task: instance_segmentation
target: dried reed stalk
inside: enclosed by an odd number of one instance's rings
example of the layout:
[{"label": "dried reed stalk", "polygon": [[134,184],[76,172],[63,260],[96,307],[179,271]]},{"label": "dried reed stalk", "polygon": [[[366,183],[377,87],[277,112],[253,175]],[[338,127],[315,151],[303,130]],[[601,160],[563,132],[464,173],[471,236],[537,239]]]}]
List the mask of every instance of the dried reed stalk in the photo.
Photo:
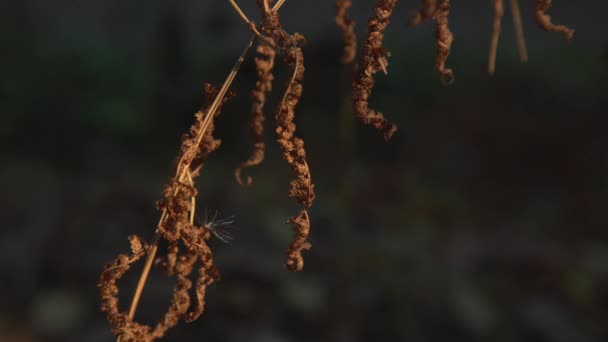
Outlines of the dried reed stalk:
[{"label": "dried reed stalk", "polygon": [[519,0],[510,0],[513,21],[517,42],[517,46],[520,59],[520,62],[525,63],[528,61],[528,55],[525,38],[520,7],[519,4]]},{"label": "dried reed stalk", "polygon": [[488,72],[490,75],[494,75],[496,66],[497,51],[501,29],[501,21],[504,14],[504,4],[503,0],[493,0],[494,15],[493,24],[493,28],[489,54],[488,67]]}]

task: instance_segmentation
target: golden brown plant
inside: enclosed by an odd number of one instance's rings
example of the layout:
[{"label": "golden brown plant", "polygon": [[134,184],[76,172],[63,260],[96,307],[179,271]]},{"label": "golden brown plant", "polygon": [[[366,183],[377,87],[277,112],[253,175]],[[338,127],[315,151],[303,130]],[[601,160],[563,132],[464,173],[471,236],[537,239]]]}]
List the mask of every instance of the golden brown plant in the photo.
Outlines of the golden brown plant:
[{"label": "golden brown plant", "polygon": [[340,61],[345,64],[348,64],[354,61],[356,55],[357,41],[355,30],[355,22],[348,16],[348,12],[352,5],[352,0],[336,0],[336,23],[343,33],[344,45],[344,50]]},{"label": "golden brown plant", "polygon": [[501,21],[504,14],[504,4],[503,0],[493,0],[494,15],[492,37],[490,47],[488,66],[488,73],[492,76],[495,72],[497,51],[498,45],[501,29]]},{"label": "golden brown plant", "polygon": [[434,14],[437,9],[437,5],[436,0],[422,0],[422,4],[420,9],[414,11],[409,21],[409,25],[413,27],[418,25],[431,18]]},{"label": "golden brown plant", "polygon": [[[191,321],[199,317],[204,308],[204,296],[206,287],[219,278],[219,273],[213,264],[211,251],[206,242],[211,236],[207,227],[194,225],[195,199],[197,193],[194,182],[208,155],[219,147],[220,141],[213,137],[213,122],[226,98],[227,84],[218,90],[210,85],[205,85],[205,91],[209,105],[195,114],[196,120],[189,133],[183,136],[180,156],[177,161],[175,174],[164,189],[165,199],[158,202],[157,206],[162,213],[152,244],[148,246],[141,238],[134,236],[130,238],[132,254],[118,256],[102,273],[99,284],[102,300],[102,311],[106,313],[114,334],[122,341],[150,341],[163,337],[166,331],[177,324],[180,319]],[[154,328],[138,323],[133,320],[140,296],[161,238],[169,242],[169,246],[166,259],[161,263],[169,274],[176,274],[177,278],[171,303],[168,310]],[[138,260],[147,252],[147,261],[128,313],[120,311],[118,305],[118,287],[116,283],[128,270],[130,264]],[[192,281],[188,279],[197,263],[199,275],[196,281],[196,289],[197,305],[188,313],[191,303],[189,291],[192,286]],[[185,247],[186,251],[180,255],[180,245]],[[240,65],[241,57],[235,68]]]},{"label": "golden brown plant", "polygon": [[[276,47],[283,57],[284,61],[290,69],[292,76],[287,85],[286,90],[275,115],[277,125],[276,129],[277,141],[283,152],[283,157],[292,168],[296,178],[290,182],[289,196],[293,198],[304,207],[299,214],[289,219],[288,223],[294,223],[295,239],[287,249],[287,258],[285,265],[289,270],[300,271],[303,267],[302,251],[310,248],[310,244],[306,241],[310,228],[309,216],[307,211],[311,206],[315,196],[309,168],[306,159],[306,153],[303,140],[295,136],[296,126],[294,122],[295,114],[295,109],[300,99],[303,89],[301,83],[304,77],[304,55],[301,47],[305,44],[305,38],[298,33],[290,34],[281,28],[278,10],[268,10],[267,1],[257,1],[262,13],[262,22],[260,26],[262,34],[271,38],[276,43]],[[278,1],[274,8],[280,5]]]},{"label": "golden brown plant", "polygon": [[[265,116],[264,113],[264,106],[266,102],[268,93],[272,90],[272,84],[274,77],[272,72],[274,67],[276,53],[275,50],[264,42],[260,42],[257,47],[257,51],[259,55],[255,58],[255,62],[258,79],[256,83],[255,89],[251,91],[251,101],[252,99],[251,111],[250,132],[253,142],[253,147],[249,158],[238,166],[235,171],[235,177],[238,183],[243,186],[249,186],[252,182],[252,178],[248,176],[244,181],[242,177],[242,170],[246,168],[258,165],[263,161],[265,152],[265,145],[263,136]],[[268,38],[269,42],[274,45],[272,38]]]},{"label": "golden brown plant", "polygon": [[552,0],[536,0],[535,13],[537,24],[543,29],[550,32],[558,32],[563,34],[566,41],[570,41],[573,37],[575,31],[566,26],[562,25],[556,25],[552,23],[550,15],[546,14],[546,13],[550,8],[552,4]]},{"label": "golden brown plant", "polygon": [[[501,23],[504,12],[504,0],[492,0],[494,13],[493,27],[488,62],[488,72],[490,75],[494,75],[496,67],[497,50],[501,29]],[[520,8],[519,7],[519,0],[510,0],[513,23],[516,35],[518,54],[519,52],[520,62],[526,63],[528,59],[528,55],[526,45]]]},{"label": "golden brown plant", "polygon": [[436,66],[440,76],[441,81],[445,84],[451,84],[454,80],[454,75],[453,70],[445,66],[449,55],[454,38],[452,32],[450,31],[448,19],[450,8],[450,0],[441,0],[441,1],[434,15],[434,19],[436,23],[436,45],[437,49]]},{"label": "golden brown plant", "polygon": [[[265,144],[263,139],[265,115],[264,108],[267,97],[272,90],[273,71],[277,54],[281,56],[291,72],[284,94],[275,112],[276,126],[276,141],[296,177],[290,181],[289,195],[303,207],[298,213],[286,221],[294,227],[294,239],[287,248],[286,269],[299,272],[304,266],[303,251],[309,249],[310,218],[308,212],[315,198],[314,188],[304,146],[304,141],[296,136],[295,111],[303,92],[304,64],[304,37],[298,33],[289,34],[281,26],[279,12],[286,0],[256,0],[262,16],[259,26],[250,21],[234,0],[228,1],[254,34],[223,84],[219,89],[206,84],[204,88],[207,105],[195,114],[195,121],[188,133],[183,136],[173,175],[163,190],[164,198],[156,204],[161,215],[150,244],[138,236],[129,236],[131,253],[118,255],[102,272],[99,283],[103,310],[114,333],[121,342],[152,341],[161,337],[181,320],[192,323],[204,312],[207,287],[221,278],[214,264],[212,252],[207,242],[214,236],[222,240],[212,223],[195,225],[197,187],[195,183],[209,155],[220,147],[221,141],[214,137],[214,122],[226,100],[232,96],[228,91],[247,53],[257,40],[257,54],[255,62],[258,79],[251,93],[251,119],[250,128],[253,144],[250,157],[236,168],[235,177],[242,186],[252,184],[251,176],[243,180],[242,173],[245,168],[260,164],[264,158]],[[369,108],[369,101],[374,85],[374,75],[379,71],[387,72],[389,52],[383,45],[384,35],[397,0],[377,0],[373,14],[368,22],[368,31],[361,48],[357,70],[353,84],[352,107],[357,118],[365,124],[374,126],[387,141],[394,135],[397,126],[389,123],[381,113]],[[154,327],[136,322],[134,316],[151,268],[154,264],[162,267],[168,275],[176,277],[172,299],[167,311]],[[446,64],[454,38],[449,26],[450,0],[423,0],[422,5],[410,22],[413,27],[431,18],[436,22],[436,38],[437,54],[435,65],[444,84],[453,82],[453,72]],[[342,62],[347,63],[354,61],[356,50],[355,22],[347,16],[352,0],[336,0],[336,22],[343,32],[345,42]],[[128,311],[120,311],[118,299],[119,288],[117,283],[133,264],[145,257],[145,263]],[[562,25],[553,25],[547,13],[552,0],[536,0],[536,18],[542,29],[564,33],[567,40],[571,39],[574,31]],[[504,12],[504,0],[494,0],[494,26],[488,67],[490,73],[494,73],[501,18]],[[518,0],[511,0],[521,61],[527,60]],[[160,258],[156,256],[161,239],[168,242],[166,254]],[[198,274],[192,280],[194,269]]]},{"label": "golden brown plant", "polygon": [[520,59],[520,62],[525,63],[528,61],[528,55],[525,38],[523,26],[521,13],[519,4],[519,0],[511,0],[510,2],[514,27],[516,32],[517,46]]},{"label": "golden brown plant", "polygon": [[375,81],[373,75],[381,70],[387,73],[386,69],[388,65],[388,58],[391,54],[383,46],[384,31],[390,23],[390,17],[396,4],[396,0],[378,0],[374,8],[374,15],[368,20],[368,31],[360,53],[358,70],[353,83],[353,90],[352,99],[353,111],[358,119],[363,123],[375,127],[383,136],[387,142],[398,129],[395,125],[388,122],[382,113],[369,108],[369,98],[372,93]]}]

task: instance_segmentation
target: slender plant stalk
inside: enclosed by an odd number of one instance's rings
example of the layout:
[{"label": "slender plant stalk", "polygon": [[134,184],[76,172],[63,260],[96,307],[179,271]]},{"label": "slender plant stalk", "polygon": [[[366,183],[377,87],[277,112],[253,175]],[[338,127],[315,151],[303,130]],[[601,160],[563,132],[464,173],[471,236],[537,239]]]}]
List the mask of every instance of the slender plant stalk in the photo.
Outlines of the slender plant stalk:
[{"label": "slender plant stalk", "polygon": [[496,66],[496,61],[498,45],[501,31],[501,21],[504,14],[504,4],[503,0],[493,0],[494,15],[493,24],[493,28],[491,41],[489,55],[488,67],[488,71],[489,75],[494,75]]},{"label": "slender plant stalk", "polygon": [[[138,282],[131,304],[128,317],[132,320],[134,316],[156,254],[161,235],[159,228],[165,221],[167,214],[166,208],[162,213],[149,249],[145,265]],[[245,57],[255,40],[256,36],[252,36],[243,52],[233,67],[218,93],[205,117],[201,131],[196,143],[200,144],[210,123],[227,91],[231,85]],[[179,175],[179,182],[184,181],[185,177],[189,177],[189,165],[184,165],[175,172]],[[191,220],[193,220],[193,214],[191,214]],[[194,198],[193,203],[194,206]]]},{"label": "slender plant stalk", "polygon": [[519,0],[512,0],[510,1],[514,27],[516,35],[518,52],[519,52],[520,61],[525,64],[528,60],[528,54],[526,44],[525,36],[523,26],[521,13],[519,4]]},{"label": "slender plant stalk", "polygon": [[279,10],[285,2],[285,0],[281,0],[277,1],[277,2],[272,9],[272,11],[276,11],[275,12]]}]

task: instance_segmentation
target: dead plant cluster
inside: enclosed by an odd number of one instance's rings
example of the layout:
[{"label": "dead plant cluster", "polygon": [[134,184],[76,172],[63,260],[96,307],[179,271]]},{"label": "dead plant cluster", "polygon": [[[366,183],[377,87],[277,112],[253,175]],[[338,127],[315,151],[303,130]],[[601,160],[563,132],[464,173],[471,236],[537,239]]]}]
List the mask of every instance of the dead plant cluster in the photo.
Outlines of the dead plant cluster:
[{"label": "dead plant cluster", "polygon": [[[195,114],[195,123],[183,137],[174,173],[163,190],[164,198],[156,203],[161,215],[150,244],[139,236],[129,236],[131,254],[119,254],[103,271],[98,285],[101,291],[102,309],[111,325],[112,331],[120,341],[152,341],[161,337],[181,320],[191,322],[199,318],[205,308],[205,295],[207,287],[220,279],[220,273],[214,265],[212,252],[207,242],[215,235],[212,221],[201,224],[195,223],[197,187],[195,183],[209,155],[220,147],[221,141],[214,137],[214,122],[220,113],[223,104],[233,96],[229,89],[250,49],[255,45],[257,54],[254,58],[258,79],[251,93],[250,133],[253,144],[250,156],[235,169],[235,180],[244,187],[252,183],[251,177],[243,178],[243,170],[263,162],[266,146],[263,138],[266,100],[273,87],[273,71],[279,55],[291,73],[279,105],[275,110],[276,140],[294,174],[288,193],[303,209],[286,221],[294,227],[294,239],[287,249],[285,267],[293,271],[301,271],[304,265],[302,252],[312,247],[307,241],[310,230],[309,209],[314,201],[315,195],[303,139],[296,136],[295,112],[303,90],[302,82],[305,70],[303,49],[305,38],[298,33],[290,33],[282,28],[279,13],[286,0],[256,0],[261,16],[261,22],[257,24],[251,21],[234,0],[228,1],[253,34],[222,86],[205,85],[206,106]],[[374,85],[374,76],[379,70],[387,75],[390,53],[383,45],[385,33],[398,0],[378,0],[373,9],[355,68],[352,97],[353,111],[357,118],[365,124],[374,126],[388,141],[398,129],[386,120],[383,114],[370,108],[369,101]],[[446,66],[454,38],[449,26],[450,0],[423,0],[421,6],[410,19],[410,26],[416,26],[431,19],[435,22],[437,55],[435,65],[442,81],[449,85],[454,79],[454,71]],[[160,267],[170,276],[176,277],[171,304],[164,315],[154,327],[133,320],[149,273],[153,265]],[[354,21],[349,17],[350,0],[336,0],[336,22],[344,37],[343,64],[355,62],[357,46]],[[143,258],[145,263],[128,311],[121,311],[118,299],[119,288],[117,284],[133,264]],[[538,25],[544,30],[563,33],[567,41],[572,38],[574,31],[564,26],[553,24],[548,13],[552,0],[536,0],[535,14]],[[494,18],[488,72],[494,74],[497,45],[504,8],[503,0],[492,0]],[[510,0],[521,60],[525,62],[527,57],[518,0]],[[168,247],[164,257],[157,257],[160,240],[166,240]]]}]

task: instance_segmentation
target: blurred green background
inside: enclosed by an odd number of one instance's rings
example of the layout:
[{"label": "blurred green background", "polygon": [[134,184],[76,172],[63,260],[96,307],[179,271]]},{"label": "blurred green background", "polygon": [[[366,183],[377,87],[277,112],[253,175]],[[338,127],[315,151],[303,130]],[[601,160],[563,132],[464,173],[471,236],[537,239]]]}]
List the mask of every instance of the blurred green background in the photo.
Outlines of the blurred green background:
[{"label": "blurred green background", "polygon": [[[213,243],[216,261],[224,277],[208,291],[206,312],[199,321],[172,329],[165,341],[417,341],[508,341],[587,342],[608,340],[608,2],[554,0],[553,19],[577,29],[573,43],[565,44],[561,35],[542,32],[534,24],[532,0],[521,3],[531,61],[519,64],[508,5],[499,48],[496,77],[485,74],[492,18],[490,1],[454,1],[451,24],[456,39],[448,64],[456,70],[456,83],[443,88],[434,69],[434,28],[430,22],[412,30],[405,23],[419,1],[399,1],[386,36],[386,47],[392,51],[388,77],[378,73],[372,104],[400,127],[389,144],[353,119],[350,107],[351,70],[339,64],[341,36],[333,21],[334,1],[287,1],[281,13],[285,29],[307,36],[305,92],[297,112],[298,135],[305,139],[318,198],[311,211],[313,248],[305,256],[305,271],[293,275],[281,267],[292,229],[284,223],[298,208],[286,195],[291,172],[273,141],[273,112],[288,74],[284,64],[278,63],[276,87],[267,110],[267,158],[261,166],[246,172],[255,178],[252,187],[243,190],[234,182],[233,168],[249,155],[249,91],[255,81],[253,63],[248,59],[234,85],[238,96],[227,104],[216,126],[224,146],[210,158],[199,181],[201,208],[235,216],[232,244]],[[0,341],[113,341],[109,328],[100,310],[96,285],[102,266],[117,254],[128,250],[127,235],[137,233],[150,240],[159,214],[153,206],[170,174],[181,136],[202,102],[202,83],[221,83],[250,35],[226,1],[5,0],[0,3],[0,135],[2,139],[0,177]],[[147,285],[137,318],[143,322],[154,323],[169,304],[172,281],[156,270]],[[360,39],[374,1],[354,1],[353,14]],[[136,266],[121,284],[123,305],[127,304],[138,270]],[[259,17],[253,0],[241,0],[243,9],[256,21]]]}]

